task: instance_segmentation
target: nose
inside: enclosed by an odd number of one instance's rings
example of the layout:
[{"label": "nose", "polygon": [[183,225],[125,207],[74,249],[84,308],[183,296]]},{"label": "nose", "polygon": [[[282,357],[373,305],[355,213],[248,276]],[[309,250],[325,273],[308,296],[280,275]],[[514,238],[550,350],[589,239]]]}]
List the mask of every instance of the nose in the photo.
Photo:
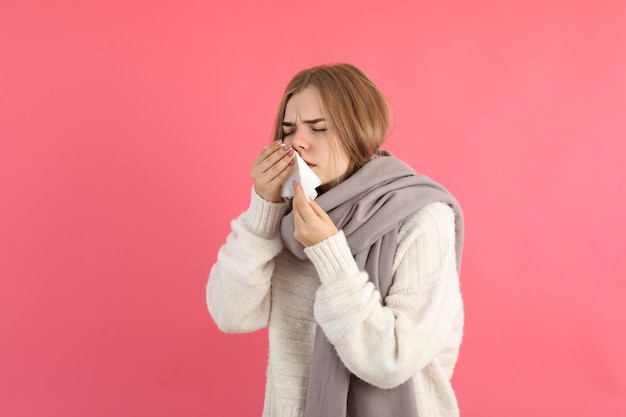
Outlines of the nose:
[{"label": "nose", "polygon": [[298,151],[307,149],[309,145],[309,140],[308,136],[306,132],[306,126],[302,124],[297,127],[295,132],[291,135],[291,141],[290,146]]}]

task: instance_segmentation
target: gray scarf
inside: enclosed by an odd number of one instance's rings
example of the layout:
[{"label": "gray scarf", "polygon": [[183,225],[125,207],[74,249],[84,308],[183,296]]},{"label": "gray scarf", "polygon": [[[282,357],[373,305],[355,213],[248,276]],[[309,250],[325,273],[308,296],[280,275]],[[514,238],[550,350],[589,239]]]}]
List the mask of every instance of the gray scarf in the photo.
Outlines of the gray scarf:
[{"label": "gray scarf", "polygon": [[[398,227],[403,219],[432,202],[443,202],[449,204],[455,212],[457,270],[460,271],[464,227],[462,211],[456,199],[443,187],[425,176],[419,175],[408,165],[383,150],[375,157],[350,177],[315,200],[328,214],[338,228],[343,231],[358,267],[368,273],[369,279],[376,287],[384,300],[392,284],[392,265],[396,247]],[[373,386],[355,376],[347,369],[318,325],[316,329],[306,405],[305,417],[418,417],[412,378],[392,389],[381,389]],[[293,215],[291,211],[281,220],[281,236],[286,247],[299,259],[306,259],[303,246],[295,240]]]}]

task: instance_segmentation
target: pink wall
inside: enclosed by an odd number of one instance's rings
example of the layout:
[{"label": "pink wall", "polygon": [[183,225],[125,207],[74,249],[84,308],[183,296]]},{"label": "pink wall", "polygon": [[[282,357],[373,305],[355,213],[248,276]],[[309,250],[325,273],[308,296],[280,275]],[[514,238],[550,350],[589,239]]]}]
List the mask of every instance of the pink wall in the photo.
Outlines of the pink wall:
[{"label": "pink wall", "polygon": [[0,1],[0,338],[0,416],[259,416],[263,398],[266,334],[222,335],[210,320],[204,302],[204,288],[210,266],[229,229],[229,221],[246,208],[250,190],[249,172],[252,161],[268,137],[274,111],[285,83],[301,67],[344,60],[360,66],[380,85],[394,107],[397,123],[386,148],[453,190],[464,206],[468,228],[462,278],[467,318],[466,335],[454,381],[464,417],[569,416],[612,417],[626,415],[626,297],[624,244],[626,203],[624,157],[626,153],[626,1],[410,1],[226,2],[218,9],[212,1],[43,1]]}]

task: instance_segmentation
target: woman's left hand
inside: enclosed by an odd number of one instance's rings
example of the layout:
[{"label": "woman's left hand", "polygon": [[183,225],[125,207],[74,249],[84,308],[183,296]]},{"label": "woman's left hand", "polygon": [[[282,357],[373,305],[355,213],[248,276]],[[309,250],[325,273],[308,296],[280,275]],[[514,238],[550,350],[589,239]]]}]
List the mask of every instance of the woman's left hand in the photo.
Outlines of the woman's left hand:
[{"label": "woman's left hand", "polygon": [[302,245],[306,247],[314,245],[338,233],[338,229],[328,215],[314,200],[308,201],[301,186],[294,181],[294,194],[292,206],[294,215],[294,223],[295,225],[294,236]]}]

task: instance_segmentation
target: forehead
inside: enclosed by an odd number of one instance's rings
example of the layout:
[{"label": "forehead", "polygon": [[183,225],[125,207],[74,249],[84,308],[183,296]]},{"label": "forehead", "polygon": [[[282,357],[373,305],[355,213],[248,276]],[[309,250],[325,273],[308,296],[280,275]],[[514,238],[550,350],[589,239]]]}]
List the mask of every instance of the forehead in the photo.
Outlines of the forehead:
[{"label": "forehead", "polygon": [[324,114],[320,98],[314,88],[308,87],[291,96],[286,105],[285,112],[285,120],[290,121],[294,121],[298,116],[302,119],[311,119],[324,117]]}]

